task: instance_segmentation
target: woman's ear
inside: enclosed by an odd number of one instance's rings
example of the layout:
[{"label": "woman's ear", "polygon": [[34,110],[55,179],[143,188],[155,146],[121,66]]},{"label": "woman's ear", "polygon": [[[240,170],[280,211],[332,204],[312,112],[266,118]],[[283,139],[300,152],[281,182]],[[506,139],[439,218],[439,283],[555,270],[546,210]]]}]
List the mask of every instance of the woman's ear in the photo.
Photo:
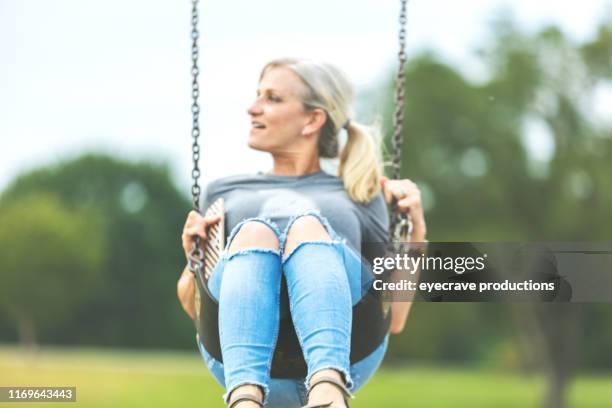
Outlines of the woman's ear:
[{"label": "woman's ear", "polygon": [[306,125],[302,131],[302,135],[306,136],[307,135],[315,133],[321,130],[325,123],[327,119],[327,113],[323,109],[317,108],[307,113],[309,114],[309,118]]}]

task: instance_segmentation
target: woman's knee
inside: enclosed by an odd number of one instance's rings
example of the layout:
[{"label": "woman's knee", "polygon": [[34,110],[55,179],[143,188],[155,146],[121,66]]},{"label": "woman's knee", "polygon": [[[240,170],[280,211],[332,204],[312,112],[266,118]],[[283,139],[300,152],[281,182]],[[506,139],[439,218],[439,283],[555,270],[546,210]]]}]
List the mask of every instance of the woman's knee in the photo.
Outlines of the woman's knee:
[{"label": "woman's knee", "polygon": [[279,238],[273,229],[264,222],[253,220],[244,223],[240,228],[233,238],[228,249],[230,255],[239,251],[254,248],[261,248],[279,250]]},{"label": "woman's knee", "polygon": [[292,252],[300,243],[307,241],[333,241],[328,231],[319,218],[313,215],[305,215],[295,219],[288,229],[284,249],[284,256],[286,256]]}]

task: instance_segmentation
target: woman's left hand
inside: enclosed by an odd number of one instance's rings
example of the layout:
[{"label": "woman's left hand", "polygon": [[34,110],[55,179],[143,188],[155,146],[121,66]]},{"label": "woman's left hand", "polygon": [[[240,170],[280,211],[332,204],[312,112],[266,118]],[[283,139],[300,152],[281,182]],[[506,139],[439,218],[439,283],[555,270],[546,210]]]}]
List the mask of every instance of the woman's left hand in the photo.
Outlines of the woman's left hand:
[{"label": "woman's left hand", "polygon": [[426,238],[426,225],[422,206],[421,193],[417,185],[409,179],[397,180],[388,179],[384,176],[381,180],[381,184],[386,202],[391,203],[394,199],[397,203],[398,211],[402,213],[409,213],[412,221],[413,227],[412,233],[410,239],[413,242],[423,242]]}]

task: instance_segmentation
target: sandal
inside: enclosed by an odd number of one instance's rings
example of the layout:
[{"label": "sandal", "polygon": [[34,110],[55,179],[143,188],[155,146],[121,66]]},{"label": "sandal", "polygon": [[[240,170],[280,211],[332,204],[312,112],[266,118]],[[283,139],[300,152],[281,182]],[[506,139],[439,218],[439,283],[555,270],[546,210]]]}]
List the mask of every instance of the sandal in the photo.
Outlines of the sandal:
[{"label": "sandal", "polygon": [[228,408],[233,408],[238,404],[245,401],[249,401],[257,403],[260,407],[264,407],[263,403],[257,396],[250,394],[243,393],[243,394],[236,395],[236,396],[231,399],[229,403]]},{"label": "sandal", "polygon": [[[344,402],[347,408],[349,408],[348,400],[354,398],[354,397],[346,387],[346,386],[335,378],[326,376],[318,378],[314,383],[311,384],[307,394],[308,397],[310,393],[315,386],[322,383],[328,383],[333,385],[337,388],[342,392],[344,398]],[[326,408],[328,407],[333,408],[332,405],[333,401],[328,403],[309,404],[301,408]]]}]

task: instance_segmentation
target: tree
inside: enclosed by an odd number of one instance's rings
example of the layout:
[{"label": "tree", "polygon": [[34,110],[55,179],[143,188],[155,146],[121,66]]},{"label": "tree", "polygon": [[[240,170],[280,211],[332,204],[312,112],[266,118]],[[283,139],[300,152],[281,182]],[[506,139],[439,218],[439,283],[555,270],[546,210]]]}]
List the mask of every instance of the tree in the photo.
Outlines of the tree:
[{"label": "tree", "polygon": [[0,269],[2,273],[2,284],[0,288],[0,303],[17,322],[20,342],[31,349],[36,345],[36,328],[49,328],[75,315],[78,307],[96,288],[100,275],[105,243],[105,234],[90,232],[103,230],[100,220],[91,212],[71,212],[62,206],[58,198],[48,194],[31,194],[16,200],[1,200],[0,205]]},{"label": "tree", "polygon": [[[406,69],[405,148],[402,153],[402,174],[421,185],[427,214],[429,239],[436,241],[559,241],[610,240],[610,231],[606,221],[612,199],[612,188],[608,181],[612,170],[612,161],[606,159],[612,152],[612,128],[596,119],[586,107],[593,106],[595,91],[610,81],[612,54],[612,24],[602,24],[595,39],[584,44],[574,44],[556,27],[548,27],[533,35],[522,33],[510,18],[503,17],[494,23],[492,39],[478,52],[488,73],[478,82],[468,80],[456,69],[441,62],[432,53],[425,53],[412,60]],[[534,327],[538,330],[519,330],[542,355],[541,366],[546,369],[549,386],[547,407],[564,406],[564,390],[573,371],[573,360],[577,352],[576,333],[585,330],[596,330],[595,317],[605,313],[593,314],[588,327],[581,327],[581,317],[592,309],[581,310],[574,304],[562,305],[530,305],[517,316],[534,318],[529,322],[519,320],[520,327]],[[504,312],[500,305],[440,305],[418,304],[411,317],[413,323],[393,345],[391,352],[408,351],[406,344],[426,344],[432,356],[444,356],[443,342],[432,338],[432,333],[460,339],[454,355],[469,356],[475,342],[483,347],[496,337],[485,331],[495,331],[501,342],[510,330],[497,322],[495,327],[503,330],[492,330],[486,317]],[[456,319],[465,320],[468,310],[473,320],[487,322],[480,325],[470,325],[470,330],[456,329],[451,335],[445,327],[455,328]],[[603,358],[611,353],[600,341],[596,352]],[[385,117],[391,119],[393,107],[387,105]]]},{"label": "tree", "polygon": [[173,185],[167,166],[153,163],[132,163],[101,155],[87,155],[31,171],[17,178],[2,195],[15,203],[35,192],[49,193],[57,197],[63,207],[71,212],[92,211],[104,225],[103,230],[91,224],[87,237],[80,240],[79,251],[90,245],[89,235],[104,234],[107,244],[104,249],[99,283],[95,291],[80,303],[77,313],[70,319],[47,329],[43,334],[45,341],[66,344],[82,344],[142,347],[192,347],[194,342],[193,325],[183,315],[176,299],[176,280],[185,262],[179,238],[189,204]]}]

